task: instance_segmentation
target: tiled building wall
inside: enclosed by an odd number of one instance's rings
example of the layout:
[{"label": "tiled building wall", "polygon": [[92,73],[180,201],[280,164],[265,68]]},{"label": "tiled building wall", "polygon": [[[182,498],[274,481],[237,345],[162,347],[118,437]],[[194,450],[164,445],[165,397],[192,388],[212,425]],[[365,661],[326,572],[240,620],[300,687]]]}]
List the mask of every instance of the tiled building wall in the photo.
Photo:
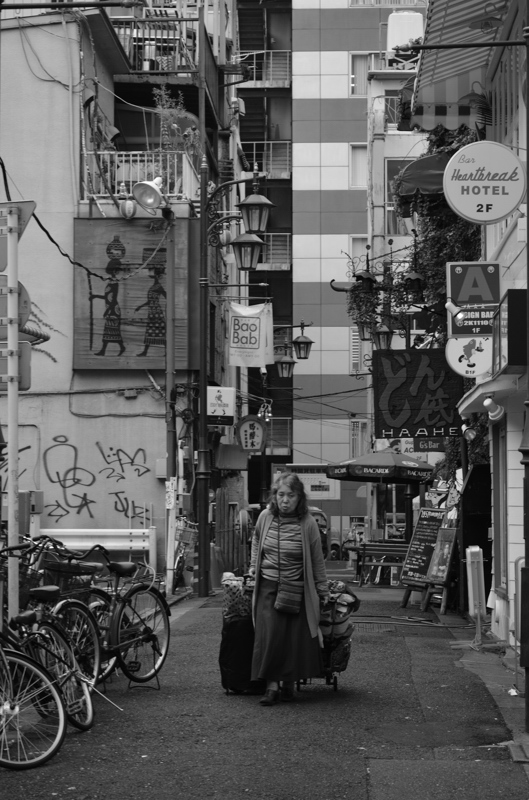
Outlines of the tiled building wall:
[{"label": "tiled building wall", "polygon": [[378,51],[382,29],[391,9],[372,7],[349,7],[349,0],[293,0],[292,25],[293,213],[293,318],[315,323],[308,332],[315,343],[309,360],[296,365],[296,373],[304,390],[294,394],[313,398],[295,403],[294,444],[294,461],[336,462],[351,457],[350,430],[351,412],[361,419],[367,414],[366,379],[350,375],[350,319],[346,312],[346,295],[332,290],[329,281],[348,282],[346,253],[350,253],[352,235],[367,236],[367,189],[350,187],[350,145],[367,143],[367,97],[350,95],[350,52],[365,53]]}]

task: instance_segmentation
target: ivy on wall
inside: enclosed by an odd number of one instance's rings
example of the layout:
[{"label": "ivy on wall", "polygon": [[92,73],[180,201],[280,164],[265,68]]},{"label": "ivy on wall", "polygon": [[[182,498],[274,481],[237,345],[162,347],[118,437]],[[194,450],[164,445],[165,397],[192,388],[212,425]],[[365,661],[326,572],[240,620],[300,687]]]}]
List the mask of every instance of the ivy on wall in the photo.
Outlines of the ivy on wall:
[{"label": "ivy on wall", "polygon": [[[437,313],[430,315],[430,331],[436,334],[438,343],[442,345],[446,342],[446,313],[444,307],[446,300],[446,263],[452,261],[475,261],[481,259],[482,247],[482,233],[481,226],[466,221],[451,210],[443,195],[424,195],[417,192],[413,209],[417,216],[416,231],[417,261],[419,272],[426,278],[424,296],[425,304],[434,308]],[[478,135],[464,125],[455,131],[451,131],[439,126],[428,134],[425,156],[443,152],[451,155],[462,147],[478,140]],[[468,465],[489,463],[489,440],[488,417],[486,413],[473,415],[466,423],[477,433],[473,440],[463,445],[467,450]],[[445,456],[436,466],[436,474],[451,483],[455,480],[456,471],[462,467],[462,441],[457,437],[449,437]],[[399,175],[394,186],[398,214],[399,210],[398,192]],[[465,392],[473,387],[474,381],[465,381]]]},{"label": "ivy on wall", "polygon": [[[444,344],[446,340],[446,313],[444,307],[446,300],[446,263],[453,261],[475,261],[480,259],[482,246],[481,226],[468,222],[454,213],[447,204],[443,194],[423,194],[417,192],[412,203],[411,211],[416,214],[416,228],[417,268],[425,280],[424,303],[434,310],[429,316],[429,332],[434,333],[439,344]],[[428,156],[440,153],[453,154],[462,147],[476,141],[479,136],[464,125],[456,131],[447,130],[440,125],[427,135],[427,148],[424,155]],[[408,202],[399,195],[402,173],[396,177],[393,185],[396,211],[400,216],[404,215]]]}]

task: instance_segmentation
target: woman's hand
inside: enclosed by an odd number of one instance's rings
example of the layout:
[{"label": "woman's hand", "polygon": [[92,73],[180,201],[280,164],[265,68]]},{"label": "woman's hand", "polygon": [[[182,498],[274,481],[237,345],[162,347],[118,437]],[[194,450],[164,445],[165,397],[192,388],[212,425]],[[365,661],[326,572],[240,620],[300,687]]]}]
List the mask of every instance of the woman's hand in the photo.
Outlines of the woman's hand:
[{"label": "woman's hand", "polygon": [[256,572],[255,567],[250,567],[248,570],[248,575],[253,578],[255,577]]}]

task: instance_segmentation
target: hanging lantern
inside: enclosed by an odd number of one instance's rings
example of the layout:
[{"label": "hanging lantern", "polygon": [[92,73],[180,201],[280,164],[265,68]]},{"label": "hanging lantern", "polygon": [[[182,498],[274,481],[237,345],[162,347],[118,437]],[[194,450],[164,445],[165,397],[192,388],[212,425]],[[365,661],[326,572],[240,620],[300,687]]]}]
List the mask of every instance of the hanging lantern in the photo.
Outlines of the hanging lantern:
[{"label": "hanging lantern", "polygon": [[260,254],[265,243],[259,237],[254,234],[246,233],[239,236],[231,242],[237,267],[241,271],[251,271],[256,270]]}]

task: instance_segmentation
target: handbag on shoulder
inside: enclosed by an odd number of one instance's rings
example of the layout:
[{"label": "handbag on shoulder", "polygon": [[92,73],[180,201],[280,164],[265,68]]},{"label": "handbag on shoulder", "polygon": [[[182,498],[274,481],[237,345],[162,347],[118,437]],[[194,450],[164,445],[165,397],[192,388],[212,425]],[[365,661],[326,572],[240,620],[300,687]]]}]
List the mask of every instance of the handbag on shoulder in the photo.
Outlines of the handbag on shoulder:
[{"label": "handbag on shoulder", "polygon": [[285,613],[292,614],[297,614],[300,612],[304,589],[304,585],[303,581],[295,582],[296,581],[279,580],[278,591],[274,606],[275,610]]}]

